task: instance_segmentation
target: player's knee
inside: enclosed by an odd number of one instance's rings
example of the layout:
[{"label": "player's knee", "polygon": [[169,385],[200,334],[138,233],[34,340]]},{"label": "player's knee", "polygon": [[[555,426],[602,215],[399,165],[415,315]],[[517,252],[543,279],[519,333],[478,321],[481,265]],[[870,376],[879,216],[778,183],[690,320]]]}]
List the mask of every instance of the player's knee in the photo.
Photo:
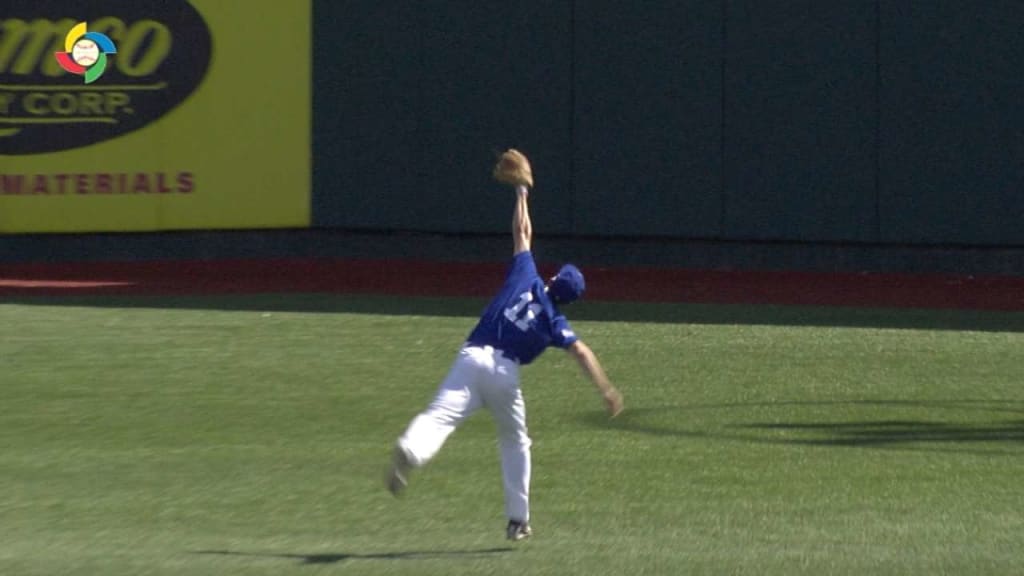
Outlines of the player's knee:
[{"label": "player's knee", "polygon": [[438,425],[445,426],[456,426],[467,416],[466,411],[461,407],[452,406],[447,404],[435,403],[428,407],[424,414],[425,416]]},{"label": "player's knee", "polygon": [[525,432],[506,435],[502,435],[499,441],[503,449],[507,449],[520,450],[524,451],[529,449],[532,445],[532,441],[526,432]]}]

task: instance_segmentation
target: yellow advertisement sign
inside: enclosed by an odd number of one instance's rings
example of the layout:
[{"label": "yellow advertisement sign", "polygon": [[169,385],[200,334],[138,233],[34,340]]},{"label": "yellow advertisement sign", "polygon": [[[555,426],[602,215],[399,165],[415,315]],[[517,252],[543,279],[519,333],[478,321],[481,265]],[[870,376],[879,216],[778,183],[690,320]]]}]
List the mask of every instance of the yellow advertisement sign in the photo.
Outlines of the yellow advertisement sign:
[{"label": "yellow advertisement sign", "polygon": [[311,207],[311,0],[256,2],[249,0],[170,0],[154,3],[131,0],[55,0],[19,3],[0,15],[0,233],[176,230],[214,228],[308,227]]}]

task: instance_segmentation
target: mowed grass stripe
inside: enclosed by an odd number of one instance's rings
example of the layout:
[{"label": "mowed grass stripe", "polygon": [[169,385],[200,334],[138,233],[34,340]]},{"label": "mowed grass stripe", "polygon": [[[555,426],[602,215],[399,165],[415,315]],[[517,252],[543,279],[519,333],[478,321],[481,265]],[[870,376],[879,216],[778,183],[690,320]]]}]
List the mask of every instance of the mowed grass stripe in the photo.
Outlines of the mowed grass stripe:
[{"label": "mowed grass stripe", "polygon": [[264,296],[32,300],[0,305],[0,573],[7,574],[447,574],[1015,574],[1024,551],[1021,475],[1024,470],[1024,322],[1020,314],[998,313],[584,303],[574,310],[575,326],[626,395],[628,412],[608,422],[600,402],[568,356],[552,350],[523,372],[534,450],[533,512],[536,538],[520,546],[504,542],[498,454],[489,417],[481,413],[455,434],[435,462],[415,476],[406,498],[395,501],[380,484],[391,444],[413,415],[426,404],[483,304],[480,300],[410,299],[316,295]]}]

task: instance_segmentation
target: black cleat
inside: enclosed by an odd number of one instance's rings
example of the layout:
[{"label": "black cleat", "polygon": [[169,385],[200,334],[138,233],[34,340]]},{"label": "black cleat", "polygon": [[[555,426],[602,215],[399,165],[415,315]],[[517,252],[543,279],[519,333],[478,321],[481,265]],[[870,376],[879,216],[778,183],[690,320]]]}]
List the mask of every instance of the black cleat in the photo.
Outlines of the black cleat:
[{"label": "black cleat", "polygon": [[406,487],[408,483],[408,476],[413,467],[407,453],[400,446],[396,446],[394,452],[392,463],[388,471],[385,481],[388,490],[395,496],[399,496]]},{"label": "black cleat", "polygon": [[527,523],[519,522],[514,520],[510,520],[507,527],[507,539],[513,541],[519,541],[524,540],[532,536],[532,530]]}]

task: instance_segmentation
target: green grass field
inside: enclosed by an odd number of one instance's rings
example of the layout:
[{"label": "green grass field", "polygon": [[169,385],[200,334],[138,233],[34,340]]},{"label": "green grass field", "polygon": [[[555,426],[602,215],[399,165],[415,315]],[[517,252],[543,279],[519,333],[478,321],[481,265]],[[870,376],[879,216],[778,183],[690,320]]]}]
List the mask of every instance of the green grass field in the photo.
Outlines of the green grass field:
[{"label": "green grass field", "polygon": [[505,541],[498,456],[489,415],[481,413],[455,434],[435,461],[414,478],[406,497],[397,501],[383,489],[382,478],[394,439],[429,399],[482,306],[482,301],[282,295],[278,296],[24,300],[0,305],[0,574],[14,576],[381,574],[437,575],[840,574],[1020,574],[1024,542],[1024,314],[999,313],[582,303],[573,322],[627,398],[627,413],[608,422],[597,397],[568,356],[552,350],[522,374],[534,446],[533,540],[511,546]]}]

